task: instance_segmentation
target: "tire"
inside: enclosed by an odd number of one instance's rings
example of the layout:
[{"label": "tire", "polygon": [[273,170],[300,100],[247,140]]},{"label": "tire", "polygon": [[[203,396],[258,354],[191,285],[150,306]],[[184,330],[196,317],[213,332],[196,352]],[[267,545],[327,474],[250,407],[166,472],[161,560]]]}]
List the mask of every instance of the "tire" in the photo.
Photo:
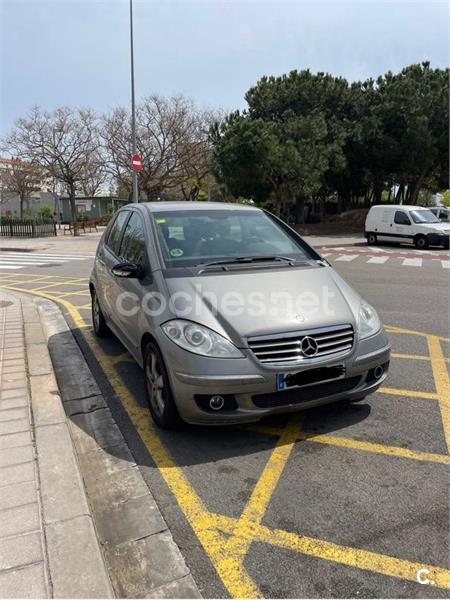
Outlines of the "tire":
[{"label": "tire", "polygon": [[370,245],[376,245],[377,243],[377,235],[374,233],[369,233],[367,236],[367,244]]},{"label": "tire", "polygon": [[96,336],[101,338],[108,337],[111,333],[107,325],[103,314],[101,310],[97,295],[94,289],[91,294],[91,307],[93,327]]},{"label": "tire", "polygon": [[154,342],[150,342],[145,346],[144,353],[144,380],[149,408],[154,421],[161,429],[172,429],[178,426],[181,422],[175,403],[165,365],[160,350]]},{"label": "tire", "polygon": [[422,250],[428,248],[428,242],[425,236],[424,235],[420,235],[415,238],[414,243],[416,248]]}]

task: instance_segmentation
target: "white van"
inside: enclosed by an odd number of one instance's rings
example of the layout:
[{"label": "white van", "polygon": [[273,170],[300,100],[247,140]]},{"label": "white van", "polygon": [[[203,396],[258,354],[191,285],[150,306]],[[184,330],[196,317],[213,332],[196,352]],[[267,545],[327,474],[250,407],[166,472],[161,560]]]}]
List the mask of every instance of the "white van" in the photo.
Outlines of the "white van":
[{"label": "white van", "polygon": [[444,246],[447,250],[449,246],[450,227],[449,223],[442,222],[427,208],[405,205],[376,205],[370,208],[365,224],[365,236],[369,245],[373,245],[383,241],[387,242],[412,243],[419,249],[424,249],[431,245]]}]

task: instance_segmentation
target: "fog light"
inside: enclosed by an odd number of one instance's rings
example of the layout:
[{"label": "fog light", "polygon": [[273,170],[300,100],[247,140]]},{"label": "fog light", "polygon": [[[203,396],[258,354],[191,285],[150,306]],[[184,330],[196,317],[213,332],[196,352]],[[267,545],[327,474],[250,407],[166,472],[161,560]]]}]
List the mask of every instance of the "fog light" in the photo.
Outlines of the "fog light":
[{"label": "fog light", "polygon": [[212,410],[217,411],[221,410],[224,406],[225,402],[224,398],[221,396],[215,395],[217,396],[212,396],[209,402],[209,405]]},{"label": "fog light", "polygon": [[381,378],[384,372],[384,370],[383,366],[380,365],[375,368],[373,372],[374,376],[374,378],[378,380],[379,379]]}]

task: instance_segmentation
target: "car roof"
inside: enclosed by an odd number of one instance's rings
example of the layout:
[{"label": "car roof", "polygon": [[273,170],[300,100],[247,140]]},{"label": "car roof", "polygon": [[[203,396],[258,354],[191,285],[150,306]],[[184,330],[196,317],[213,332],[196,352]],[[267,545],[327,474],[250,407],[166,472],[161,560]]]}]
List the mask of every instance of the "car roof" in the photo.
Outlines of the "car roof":
[{"label": "car roof", "polygon": [[375,205],[370,208],[386,209],[403,210],[401,209],[412,210],[429,210],[430,207],[417,206],[413,205]]},{"label": "car roof", "polygon": [[205,201],[158,201],[154,202],[145,202],[126,205],[124,208],[129,207],[141,207],[145,206],[150,212],[174,211],[217,210],[244,210],[261,211],[258,207],[236,203],[209,202]]}]

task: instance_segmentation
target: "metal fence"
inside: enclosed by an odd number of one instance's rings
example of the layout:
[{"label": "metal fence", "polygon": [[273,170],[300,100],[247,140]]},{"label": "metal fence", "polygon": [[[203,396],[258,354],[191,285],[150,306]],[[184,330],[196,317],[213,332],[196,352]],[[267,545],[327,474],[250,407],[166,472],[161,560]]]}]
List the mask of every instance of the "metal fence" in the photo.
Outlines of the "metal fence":
[{"label": "metal fence", "polygon": [[8,219],[0,218],[0,237],[19,237],[26,238],[57,236],[56,225],[53,221],[40,220]]}]

